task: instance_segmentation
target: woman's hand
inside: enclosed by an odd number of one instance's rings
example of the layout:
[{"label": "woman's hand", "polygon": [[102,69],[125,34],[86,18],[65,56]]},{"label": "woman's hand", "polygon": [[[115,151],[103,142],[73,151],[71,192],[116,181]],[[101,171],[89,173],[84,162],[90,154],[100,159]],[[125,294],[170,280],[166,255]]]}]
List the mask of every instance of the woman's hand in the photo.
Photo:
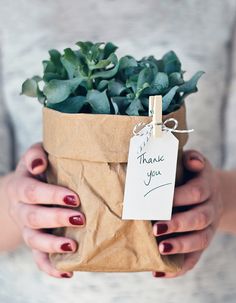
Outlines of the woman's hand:
[{"label": "woman's hand", "polygon": [[[47,184],[41,181],[43,174],[46,170],[48,164],[47,157],[43,149],[41,144],[36,144],[31,147],[21,159],[15,171],[12,175],[7,184],[7,193],[9,200],[9,213],[20,229],[24,241],[32,250],[35,262],[41,270],[54,277],[58,277],[71,278],[73,273],[69,272],[60,272],[54,268],[50,263],[48,253],[70,253],[76,251],[77,247],[77,243],[71,239],[60,237],[44,232],[44,229],[56,228],[57,227],[71,226],[80,228],[84,226],[85,222],[85,218],[83,214],[77,210],[68,209],[66,206],[73,207],[77,207],[80,203],[79,197],[75,193],[68,189],[59,186]],[[56,205],[53,207],[47,207],[50,205]],[[57,205],[61,207],[54,207]]]},{"label": "woman's hand", "polygon": [[[162,255],[181,254],[185,255],[184,263],[181,271],[176,274],[157,272],[152,273],[156,277],[163,277],[170,278],[179,276],[184,274],[195,266],[204,250],[208,247],[216,231],[223,211],[223,206],[219,183],[219,178],[217,173],[212,167],[208,160],[204,158],[201,154],[196,151],[188,151],[184,153],[184,165],[187,170],[193,176],[185,184],[176,188],[174,198],[174,206],[177,210],[178,207],[187,206],[188,210],[174,213],[170,221],[159,221],[154,224],[153,229],[154,235],[160,238],[159,246],[159,250]],[[161,238],[165,234],[165,241]],[[171,237],[174,232],[175,237]]]}]

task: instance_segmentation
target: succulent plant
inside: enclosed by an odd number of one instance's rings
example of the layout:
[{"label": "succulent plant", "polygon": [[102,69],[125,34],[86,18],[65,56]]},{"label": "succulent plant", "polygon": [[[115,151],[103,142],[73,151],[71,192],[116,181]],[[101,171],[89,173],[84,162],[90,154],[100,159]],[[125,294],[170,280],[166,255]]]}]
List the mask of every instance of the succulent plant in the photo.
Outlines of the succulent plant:
[{"label": "succulent plant", "polygon": [[62,55],[58,50],[53,49],[49,51],[50,59],[43,61],[43,77],[35,76],[25,81],[22,85],[22,94],[32,97],[37,97],[39,101],[47,107],[61,112],[70,113],[118,114],[121,115],[139,115],[143,116],[148,115],[148,99],[150,95],[163,95],[163,113],[166,114],[177,110],[182,104],[188,95],[197,91],[197,82],[204,72],[198,71],[190,80],[186,81],[183,79],[184,72],[181,67],[181,63],[174,51],[169,51],[159,61],[153,56],[144,57],[140,61],[129,55],[118,58],[116,54],[117,46],[110,42],[104,43],[80,42],[75,43],[79,47],[76,51],[66,47]]}]

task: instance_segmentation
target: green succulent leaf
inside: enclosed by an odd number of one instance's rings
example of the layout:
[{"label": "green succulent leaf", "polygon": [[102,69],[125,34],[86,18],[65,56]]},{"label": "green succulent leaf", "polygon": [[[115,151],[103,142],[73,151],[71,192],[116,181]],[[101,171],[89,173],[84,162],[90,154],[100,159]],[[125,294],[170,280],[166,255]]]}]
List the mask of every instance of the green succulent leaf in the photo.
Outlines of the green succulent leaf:
[{"label": "green succulent leaf", "polygon": [[68,78],[71,79],[74,77],[76,69],[78,68],[78,59],[75,53],[69,48],[68,48],[64,50],[64,55],[60,58],[61,62],[65,69],[68,75]]},{"label": "green succulent leaf", "polygon": [[166,111],[168,108],[176,93],[178,89],[178,86],[176,86],[172,88],[171,89],[167,94],[163,96],[162,103],[163,103],[162,106],[163,111]]},{"label": "green succulent leaf", "polygon": [[131,101],[130,104],[126,110],[126,114],[132,116],[138,116],[140,115],[140,111],[143,111],[144,109],[142,103],[140,99],[135,99]]},{"label": "green succulent leaf", "polygon": [[119,114],[119,109],[117,104],[111,100],[111,105],[113,110],[112,110],[111,114]]},{"label": "green succulent leaf", "polygon": [[111,101],[116,104],[119,110],[119,114],[123,115],[126,114],[126,110],[130,104],[132,100],[128,98],[125,96],[121,97],[123,96],[118,96],[116,97],[111,97]]},{"label": "green succulent leaf", "polygon": [[178,88],[178,92],[182,92],[186,94],[189,93],[196,92],[197,90],[197,85],[198,81],[200,78],[204,73],[203,71],[198,71],[191,79],[183,84]]},{"label": "green succulent leaf", "polygon": [[110,97],[117,96],[118,96],[127,89],[124,83],[121,82],[117,80],[113,79],[108,82],[108,93]]},{"label": "green succulent leaf", "polygon": [[142,70],[141,71],[138,76],[137,85],[137,90],[141,90],[146,87],[148,86],[145,84],[148,84],[152,82],[153,78],[153,74],[151,69],[149,68],[145,68]]},{"label": "green succulent leaf", "polygon": [[128,56],[125,56],[121,58],[120,57],[119,64],[119,70],[126,69],[130,67],[137,67],[138,65],[137,61],[131,56],[127,55]]},{"label": "green succulent leaf", "polygon": [[22,85],[22,90],[21,94],[23,94],[30,97],[37,97],[37,88],[38,86],[37,81],[36,81],[32,79],[27,79],[27,81],[26,79]]},{"label": "green succulent leaf", "polygon": [[184,80],[181,73],[177,72],[173,72],[175,73],[171,73],[169,76],[169,83],[171,87],[178,85],[182,85],[184,82]]},{"label": "green succulent leaf", "polygon": [[97,63],[93,65],[92,63],[90,66],[90,70],[101,69],[105,68],[111,64],[112,64],[112,63],[114,59],[114,57],[112,53],[107,59],[101,60]]},{"label": "green succulent leaf", "polygon": [[111,62],[113,65],[114,66],[108,69],[103,70],[105,71],[100,71],[95,73],[90,77],[93,79],[100,78],[107,79],[111,78],[115,76],[119,68],[119,63],[116,55],[114,54],[113,53],[110,57]]},{"label": "green succulent leaf", "polygon": [[151,95],[162,95],[165,93],[169,86],[169,82],[168,77],[165,73],[161,72],[158,72],[155,76],[153,81],[150,86],[145,89],[142,91],[142,95],[146,95],[144,96]]},{"label": "green succulent leaf", "polygon": [[58,103],[63,101],[68,98],[71,93],[75,90],[82,81],[84,79],[80,78],[73,78],[75,79],[67,80],[52,80],[44,86],[43,92],[47,99],[49,103]]},{"label": "green succulent leaf", "polygon": [[110,82],[107,80],[100,80],[102,81],[98,82],[97,86],[97,90],[102,91],[108,88],[108,86]]},{"label": "green succulent leaf", "polygon": [[92,110],[93,113],[102,114],[109,114],[110,112],[110,105],[109,100],[107,96],[106,91],[102,92],[101,92],[97,90],[92,90],[88,92],[86,98],[86,102],[91,106]]},{"label": "green succulent leaf", "polygon": [[[135,115],[148,115],[148,104],[149,96],[154,95],[161,95],[163,102],[163,113],[169,113],[178,109],[183,103],[187,96],[197,91],[197,83],[203,72],[199,71],[188,81],[184,81],[184,72],[181,68],[181,63],[174,51],[169,51],[159,60],[152,56],[147,56],[139,60],[130,55],[126,55],[118,59],[116,54],[117,46],[110,42],[107,43],[101,42],[94,43],[90,41],[80,41],[75,44],[79,47],[75,50],[67,48],[61,53],[57,50],[53,49],[49,50],[49,59],[43,61],[43,73],[42,77],[36,76],[26,80],[22,85],[22,94],[32,97],[36,97],[41,103],[50,108],[67,113],[77,113],[81,112],[85,113],[106,114]],[[40,80],[43,84],[43,92],[39,87]]]},{"label": "green succulent leaf", "polygon": [[161,72],[158,72],[155,76],[154,80],[152,84],[153,87],[157,89],[158,93],[158,94],[162,94],[168,87],[169,85],[169,81],[168,77],[165,73]]},{"label": "green succulent leaf", "polygon": [[43,61],[44,72],[47,73],[56,73],[57,71],[57,69],[55,65],[52,61],[48,61],[47,60]]},{"label": "green succulent leaf", "polygon": [[106,43],[106,44],[104,48],[104,57],[105,59],[109,57],[112,53],[116,53],[115,52],[118,48],[117,46],[110,42]]},{"label": "green succulent leaf", "polygon": [[65,113],[79,113],[83,106],[84,106],[86,98],[85,96],[76,96],[74,97],[68,98],[64,101],[59,103],[53,103],[47,102],[47,107]]},{"label": "green succulent leaf", "polygon": [[65,78],[63,77],[57,73],[47,72],[49,73],[45,73],[43,77],[43,80],[45,83],[50,81],[51,80],[55,79],[59,80],[63,80]]},{"label": "green succulent leaf", "polygon": [[178,58],[174,51],[171,51],[167,53],[162,57],[163,65],[163,71],[168,74],[170,74],[176,72],[180,72],[181,70],[181,63]]},{"label": "green succulent leaf", "polygon": [[80,49],[82,53],[82,54],[86,55],[90,52],[93,45],[93,43],[89,41],[84,42],[80,41],[76,43],[77,47],[78,45]]},{"label": "green succulent leaf", "polygon": [[49,53],[51,61],[57,69],[62,67],[61,60],[60,62],[61,57],[61,53],[57,50],[56,49],[53,49],[49,50]]}]

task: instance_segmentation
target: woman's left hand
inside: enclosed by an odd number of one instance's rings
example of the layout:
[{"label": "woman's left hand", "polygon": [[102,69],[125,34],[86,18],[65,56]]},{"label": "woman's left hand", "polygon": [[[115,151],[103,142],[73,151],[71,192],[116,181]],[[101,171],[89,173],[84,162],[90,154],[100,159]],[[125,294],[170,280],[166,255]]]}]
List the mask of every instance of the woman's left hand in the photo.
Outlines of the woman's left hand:
[{"label": "woman's left hand", "polygon": [[[153,229],[154,235],[158,237],[165,235],[165,240],[159,241],[159,250],[162,255],[180,254],[184,254],[184,263],[181,271],[175,274],[171,273],[153,272],[154,277],[162,277],[171,278],[180,276],[184,274],[195,266],[204,250],[208,247],[216,231],[223,211],[223,204],[220,190],[218,173],[204,157],[198,151],[186,151],[183,158],[185,167],[193,177],[182,186],[176,187],[174,197],[174,207],[189,206],[188,210],[174,213],[170,221],[159,221],[154,224]],[[171,237],[174,232],[175,237]]]}]

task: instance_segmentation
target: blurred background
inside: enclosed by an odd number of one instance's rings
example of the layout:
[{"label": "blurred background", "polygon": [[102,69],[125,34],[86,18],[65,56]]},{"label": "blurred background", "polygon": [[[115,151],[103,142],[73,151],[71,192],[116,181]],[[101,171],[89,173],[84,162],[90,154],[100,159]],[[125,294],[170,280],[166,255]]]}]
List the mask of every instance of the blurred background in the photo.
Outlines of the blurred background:
[{"label": "blurred background", "polygon": [[[67,47],[76,48],[74,44],[78,41],[111,41],[119,46],[118,55],[130,54],[138,58],[149,55],[159,58],[167,51],[174,50],[183,64],[182,68],[186,71],[185,80],[199,70],[207,72],[199,82],[199,92],[186,101],[188,126],[195,129],[186,147],[198,149],[211,159],[214,166],[231,168],[236,166],[234,152],[236,148],[236,104],[235,22],[236,0],[149,0],[145,1],[137,0],[66,0],[0,0],[1,94],[3,98],[6,112],[10,113],[13,132],[16,142],[16,161],[33,142],[41,141],[41,105],[36,101],[19,95],[23,81],[34,74],[41,74],[42,68],[41,61],[48,58],[48,49],[55,48],[61,50]],[[58,281],[38,271],[29,251],[23,247],[14,252],[0,255],[0,302],[8,303],[23,302],[88,302],[148,302],[152,300],[169,303],[174,302],[236,302],[236,294],[234,278],[236,268],[235,259],[236,244],[234,238],[228,235],[219,234],[196,268],[184,277],[173,280],[154,280],[150,273],[122,274],[77,273],[72,281]]]}]

